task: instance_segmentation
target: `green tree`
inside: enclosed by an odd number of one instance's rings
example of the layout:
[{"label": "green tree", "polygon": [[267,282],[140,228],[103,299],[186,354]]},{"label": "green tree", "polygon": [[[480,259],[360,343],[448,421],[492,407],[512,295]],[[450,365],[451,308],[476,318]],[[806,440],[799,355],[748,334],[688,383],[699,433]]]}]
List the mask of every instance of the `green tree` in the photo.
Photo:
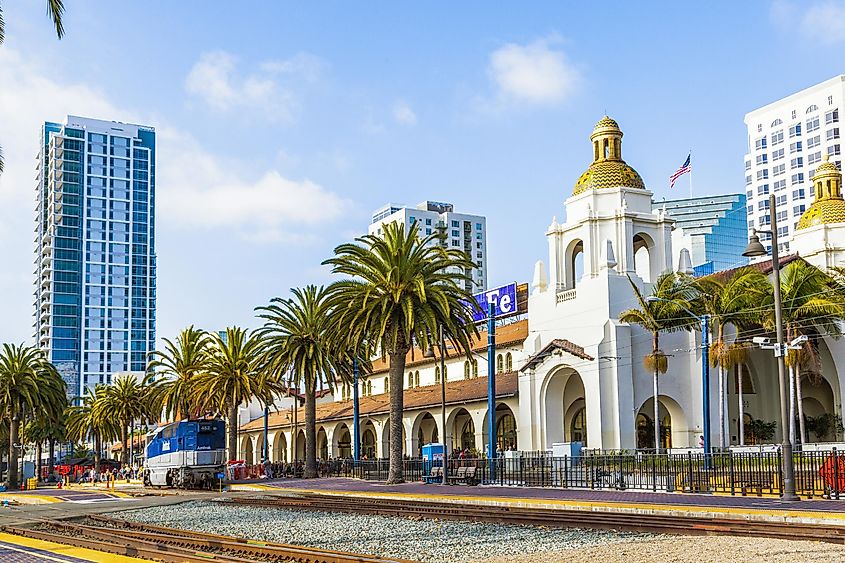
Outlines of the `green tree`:
[{"label": "green tree", "polygon": [[258,335],[237,327],[226,328],[225,337],[218,334],[212,334],[207,369],[195,375],[195,391],[201,399],[201,408],[211,410],[228,418],[228,446],[230,459],[237,457],[238,447],[238,412],[239,406],[256,398],[265,404],[272,404],[274,395],[279,394],[286,389],[280,378],[261,368],[261,340]]},{"label": "green tree", "polygon": [[265,368],[277,374],[288,374],[291,382],[298,388],[304,388],[305,402],[306,460],[304,478],[317,477],[316,450],[316,392],[324,384],[331,390],[339,383],[334,375],[342,373],[336,369],[339,347],[337,341],[333,339],[333,320],[327,301],[328,294],[324,288],[310,285],[302,289],[292,289],[293,297],[288,299],[274,298],[269,306],[257,308],[258,316],[266,322],[259,331],[262,341],[262,355]]},{"label": "green tree", "polygon": [[73,441],[85,443],[92,442],[94,454],[94,469],[99,472],[104,442],[118,439],[120,432],[119,426],[115,418],[107,414],[100,405],[105,401],[107,386],[99,383],[93,388],[87,387],[82,397],[78,398],[74,405],[68,407],[66,415],[66,422],[67,438]]},{"label": "green tree", "polygon": [[731,326],[736,333],[755,324],[761,318],[759,306],[771,298],[771,285],[765,275],[753,268],[742,268],[733,273],[731,277],[724,281],[714,275],[695,280],[695,286],[698,291],[697,302],[697,310],[710,315],[713,340],[710,347],[710,361],[712,366],[718,368],[719,412],[719,445],[723,450],[727,445],[727,374],[733,368],[747,361],[748,352],[746,344],[741,342],[729,342],[727,332]]},{"label": "green tree", "polygon": [[150,417],[152,411],[151,404],[151,395],[146,380],[139,381],[135,376],[126,374],[115,378],[111,385],[106,386],[102,398],[93,404],[94,416],[104,419],[111,417],[116,421],[120,437],[121,449],[121,463],[125,465],[130,464],[128,441],[130,427],[134,425],[134,421]]},{"label": "green tree", "polygon": [[18,455],[22,443],[20,429],[27,416],[32,416],[41,410],[53,412],[64,399],[67,387],[55,367],[48,361],[44,352],[29,346],[8,344],[4,344],[0,358],[0,417],[9,428],[9,446],[8,485],[11,489],[18,486]]},{"label": "green tree", "polygon": [[157,380],[153,386],[153,395],[159,411],[163,410],[166,418],[175,420],[200,416],[199,403],[194,388],[196,376],[207,368],[209,357],[210,334],[196,328],[192,325],[181,331],[175,342],[165,338],[165,350],[152,352],[151,357],[150,369],[166,377]]},{"label": "green tree", "polygon": [[660,348],[660,333],[665,332],[673,332],[691,329],[698,321],[687,311],[693,307],[697,294],[692,280],[687,276],[673,272],[668,272],[661,275],[654,284],[649,298],[644,297],[639,288],[629,276],[629,280],[639,307],[627,310],[620,314],[619,321],[638,325],[652,334],[652,352],[644,357],[644,366],[646,370],[653,373],[654,426],[655,450],[660,451],[659,385],[658,381],[660,373],[666,373],[668,366],[668,357]]},{"label": "green tree", "polygon": [[[789,350],[786,360],[789,370],[790,422],[789,426],[790,436],[794,443],[796,435],[795,420],[797,413],[800,429],[800,441],[804,443],[806,435],[802,401],[802,376],[806,375],[812,379],[818,379],[821,373],[815,337],[827,335],[838,339],[842,334],[841,322],[845,317],[845,298],[839,289],[835,279],[818,268],[802,260],[795,260],[786,266],[781,276],[782,317],[787,344],[803,334],[809,337],[798,350]],[[775,330],[774,310],[769,303],[770,313],[765,323],[768,329]]]},{"label": "green tree", "polygon": [[407,354],[415,341],[425,348],[431,347],[440,327],[455,350],[471,359],[471,340],[477,333],[469,303],[474,303],[470,292],[464,289],[465,271],[476,267],[467,254],[456,249],[448,249],[436,243],[435,234],[420,239],[417,224],[413,223],[406,234],[404,226],[394,222],[384,226],[384,236],[366,235],[351,243],[337,246],[334,257],[323,262],[333,267],[333,272],[349,278],[332,284],[330,302],[337,315],[336,325],[343,328],[352,342],[368,341],[389,359],[390,441],[388,484],[403,482],[402,448],[403,376]]},{"label": "green tree", "polygon": [[[64,35],[63,19],[64,9],[63,0],[47,0],[47,11],[53,22],[57,36],[60,40]],[[5,41],[5,22],[3,16],[2,7],[0,7],[0,45]],[[4,170],[4,161],[2,147],[0,147],[0,175]]]}]

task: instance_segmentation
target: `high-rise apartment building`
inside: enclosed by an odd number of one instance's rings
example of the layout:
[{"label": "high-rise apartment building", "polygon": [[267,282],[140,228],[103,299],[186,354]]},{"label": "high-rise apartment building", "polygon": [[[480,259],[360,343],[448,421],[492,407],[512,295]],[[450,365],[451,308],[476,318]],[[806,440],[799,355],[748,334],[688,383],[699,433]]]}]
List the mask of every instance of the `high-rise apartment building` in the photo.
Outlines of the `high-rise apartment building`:
[{"label": "high-rise apartment building", "polygon": [[113,374],[121,372],[145,372],[149,353],[155,347],[156,291],[155,217],[155,130],[151,127],[69,116],[65,123],[45,122],[41,130],[37,175],[35,328],[38,345],[47,352],[67,383],[69,396],[79,396],[86,388],[110,381]]},{"label": "high-rise apartment building", "polygon": [[410,207],[388,204],[373,213],[372,220],[368,230],[369,234],[381,234],[384,223],[397,222],[405,225],[406,231],[416,220],[420,236],[425,237],[429,235],[441,233],[441,239],[431,244],[441,244],[445,247],[459,249],[467,252],[476,264],[476,268],[462,272],[472,281],[466,280],[465,288],[474,293],[486,291],[487,284],[486,217],[454,212],[453,204],[448,203],[426,201],[414,207]]},{"label": "high-rise apartment building", "polygon": [[734,268],[747,264],[748,259],[741,255],[747,245],[748,228],[746,217],[746,196],[742,194],[726,194],[673,200],[653,201],[653,209],[664,209],[667,216],[675,220],[675,229],[672,234],[673,247],[689,249],[694,275],[706,275],[722,270]]},{"label": "high-rise apartment building", "polygon": [[[840,75],[748,113],[745,118],[748,134],[748,152],[744,160],[748,225],[752,227],[768,229],[770,225],[769,212],[769,194],[775,193],[779,241],[782,252],[789,252],[789,242],[799,219],[812,202],[811,179],[826,153],[841,170],[841,149],[839,113],[845,102],[845,75]],[[761,234],[761,240],[770,248],[770,235]]]}]

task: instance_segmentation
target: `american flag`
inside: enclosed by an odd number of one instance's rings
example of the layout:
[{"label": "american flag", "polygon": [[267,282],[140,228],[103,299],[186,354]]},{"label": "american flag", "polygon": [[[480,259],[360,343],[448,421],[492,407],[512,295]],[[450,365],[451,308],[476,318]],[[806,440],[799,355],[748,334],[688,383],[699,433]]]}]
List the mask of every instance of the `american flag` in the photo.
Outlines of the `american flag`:
[{"label": "american flag", "polygon": [[691,156],[691,152],[681,167],[670,176],[670,188],[673,187],[677,179],[681,176],[687,173],[691,173],[691,162],[690,164]]}]

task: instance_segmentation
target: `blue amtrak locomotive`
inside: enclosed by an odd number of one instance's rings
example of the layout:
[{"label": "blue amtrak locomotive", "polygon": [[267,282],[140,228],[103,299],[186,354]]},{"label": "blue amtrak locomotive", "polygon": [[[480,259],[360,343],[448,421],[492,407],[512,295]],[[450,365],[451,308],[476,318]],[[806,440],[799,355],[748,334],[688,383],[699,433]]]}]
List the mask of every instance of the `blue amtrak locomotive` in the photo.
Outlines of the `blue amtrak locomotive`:
[{"label": "blue amtrak locomotive", "polygon": [[225,471],[226,456],[225,445],[225,424],[224,420],[191,420],[175,422],[158,428],[147,435],[146,457],[144,467],[144,485],[149,486],[163,486],[183,488],[201,487],[212,488],[219,483],[219,475]]}]

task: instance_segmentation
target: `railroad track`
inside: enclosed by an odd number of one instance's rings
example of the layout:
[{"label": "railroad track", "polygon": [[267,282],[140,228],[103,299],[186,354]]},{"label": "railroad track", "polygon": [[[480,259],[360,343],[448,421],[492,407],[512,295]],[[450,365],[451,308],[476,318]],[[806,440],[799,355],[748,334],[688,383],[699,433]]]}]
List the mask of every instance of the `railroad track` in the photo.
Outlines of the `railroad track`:
[{"label": "railroad track", "polygon": [[3,527],[2,531],[26,537],[92,549],[109,553],[173,563],[240,563],[260,561],[289,563],[413,563],[405,560],[295,546],[136,523],[99,516],[87,516],[93,525],[65,521],[45,520],[33,528]]},{"label": "railroad track", "polygon": [[313,494],[304,494],[300,496],[231,498],[217,502],[241,505],[402,517],[459,520],[553,527],[605,529],[670,534],[703,535],[724,535],[818,541],[845,544],[845,527],[779,522],[764,522],[734,519],[653,514],[639,514],[573,510],[553,510],[506,506],[477,505],[397,499],[341,497]]}]

